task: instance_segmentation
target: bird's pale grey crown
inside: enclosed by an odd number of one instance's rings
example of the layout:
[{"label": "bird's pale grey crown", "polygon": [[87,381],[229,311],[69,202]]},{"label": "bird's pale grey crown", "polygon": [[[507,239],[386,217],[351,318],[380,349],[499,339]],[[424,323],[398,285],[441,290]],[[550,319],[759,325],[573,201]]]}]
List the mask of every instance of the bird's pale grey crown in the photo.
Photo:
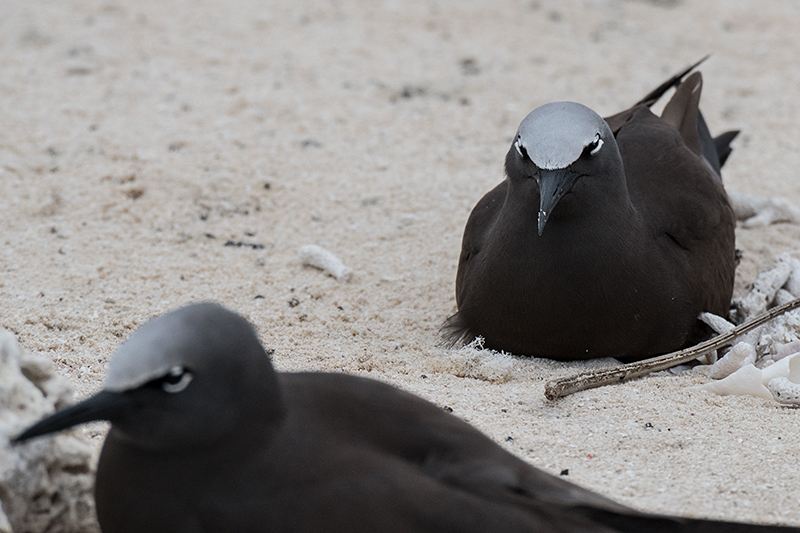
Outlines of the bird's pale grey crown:
[{"label": "bird's pale grey crown", "polygon": [[566,168],[577,160],[588,146],[592,155],[600,151],[605,139],[612,139],[613,135],[604,119],[588,107],[572,102],[554,102],[540,106],[527,115],[520,124],[514,146],[520,154],[526,154],[538,168],[549,170]]},{"label": "bird's pale grey crown", "polygon": [[134,389],[152,380],[171,374],[175,375],[177,370],[192,365],[191,359],[203,350],[193,349],[198,343],[198,313],[178,310],[149,321],[131,335],[129,339],[121,345],[112,358],[103,387],[107,390],[117,392]]}]

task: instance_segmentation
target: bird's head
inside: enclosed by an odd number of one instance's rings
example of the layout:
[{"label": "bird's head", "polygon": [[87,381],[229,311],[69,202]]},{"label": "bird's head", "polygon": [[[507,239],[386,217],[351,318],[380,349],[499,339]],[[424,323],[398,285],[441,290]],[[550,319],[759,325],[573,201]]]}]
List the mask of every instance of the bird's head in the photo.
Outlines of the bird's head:
[{"label": "bird's head", "polygon": [[230,436],[248,419],[279,423],[284,409],[276,374],[251,325],[242,317],[217,304],[199,303],[181,308],[147,322],[122,344],[113,357],[102,389],[98,394],[42,420],[14,440],[21,441],[94,420],[109,420],[117,438],[141,448],[156,451],[182,450],[208,445]]},{"label": "bird's head", "polygon": [[562,198],[572,191],[578,181],[584,179],[600,180],[610,170],[617,173],[621,166],[621,158],[612,132],[603,118],[586,106],[572,102],[554,102],[536,108],[521,123],[505,161],[506,173],[511,180],[532,179],[537,183],[539,192],[538,231],[541,235],[550,216]]}]

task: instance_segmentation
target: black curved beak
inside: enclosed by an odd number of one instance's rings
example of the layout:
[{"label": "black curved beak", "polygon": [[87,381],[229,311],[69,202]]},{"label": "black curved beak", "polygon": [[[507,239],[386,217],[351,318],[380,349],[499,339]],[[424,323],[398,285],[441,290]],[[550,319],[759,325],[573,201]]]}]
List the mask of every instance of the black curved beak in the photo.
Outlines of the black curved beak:
[{"label": "black curved beak", "polygon": [[131,401],[125,394],[103,390],[95,395],[83,401],[59,411],[35,424],[13,439],[11,443],[19,443],[35,437],[41,436],[63,430],[82,423],[100,420],[113,420],[126,411]]},{"label": "black curved beak", "polygon": [[555,170],[540,169],[535,178],[539,186],[540,200],[540,207],[538,215],[538,234],[541,236],[548,219],[552,211],[564,195],[571,190],[580,175],[574,172],[569,167]]}]

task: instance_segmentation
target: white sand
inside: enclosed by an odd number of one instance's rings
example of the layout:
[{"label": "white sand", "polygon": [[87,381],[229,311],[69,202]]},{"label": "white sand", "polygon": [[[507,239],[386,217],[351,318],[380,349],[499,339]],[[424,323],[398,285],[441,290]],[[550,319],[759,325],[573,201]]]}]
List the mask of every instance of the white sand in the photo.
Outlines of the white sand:
[{"label": "white sand", "polygon": [[[797,1],[443,0],[426,2],[209,0],[181,1],[5,0],[0,19],[0,324],[16,332],[25,348],[50,355],[83,397],[98,388],[113,349],[147,318],[198,298],[218,300],[254,321],[280,370],[338,370],[385,380],[451,409],[518,455],[554,474],[568,468],[570,480],[647,511],[800,525],[799,411],[750,397],[723,397],[683,389],[701,378],[663,373],[624,385],[592,390],[550,404],[543,397],[543,380],[583,369],[580,364],[447,352],[436,347],[438,326],[455,308],[453,289],[461,233],[471,207],[502,178],[502,161],[519,122],[533,107],[551,100],[575,99],[607,115],[631,104],[673,72],[709,52],[702,105],[713,132],[743,129],[723,175],[730,192],[783,196],[800,205],[800,68],[800,5]],[[800,248],[800,226],[784,224],[736,233],[744,254],[736,294],[779,252]],[[325,246],[356,272],[343,284],[315,268],[301,266],[296,250],[307,243]],[[228,241],[263,244],[261,249],[223,245]]]}]

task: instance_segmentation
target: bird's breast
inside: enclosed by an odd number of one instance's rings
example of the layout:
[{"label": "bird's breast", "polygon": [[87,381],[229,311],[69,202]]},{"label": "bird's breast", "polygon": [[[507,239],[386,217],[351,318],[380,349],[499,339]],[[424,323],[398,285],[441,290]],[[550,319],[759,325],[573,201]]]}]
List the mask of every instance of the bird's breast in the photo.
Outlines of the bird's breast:
[{"label": "bird's breast", "polygon": [[551,221],[541,237],[532,228],[522,227],[507,231],[502,239],[490,239],[494,246],[487,247],[470,283],[472,293],[460,310],[482,325],[474,330],[485,337],[487,346],[496,346],[508,351],[560,359],[576,359],[611,356],[623,357],[635,351],[652,338],[663,318],[675,312],[676,300],[670,297],[671,282],[658,253],[647,253],[636,235],[605,235],[592,226],[577,224],[567,217]]}]

